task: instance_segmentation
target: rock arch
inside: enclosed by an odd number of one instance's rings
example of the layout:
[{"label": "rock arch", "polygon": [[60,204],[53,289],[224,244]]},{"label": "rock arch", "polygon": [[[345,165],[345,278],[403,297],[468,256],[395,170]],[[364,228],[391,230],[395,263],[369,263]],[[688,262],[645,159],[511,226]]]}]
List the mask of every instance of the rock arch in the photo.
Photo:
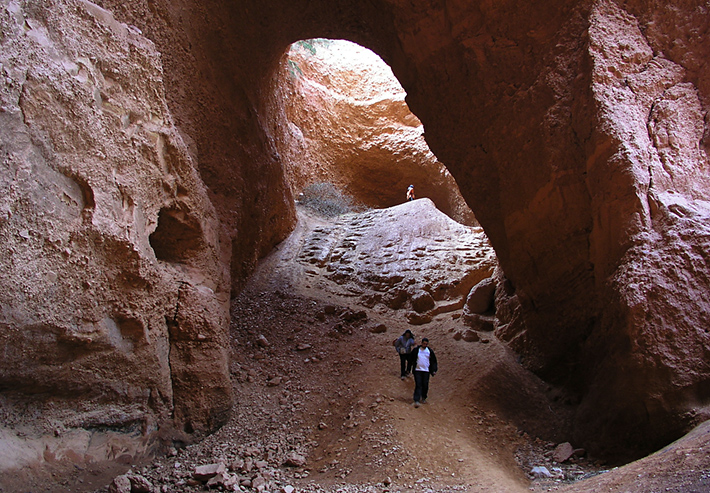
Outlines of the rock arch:
[{"label": "rock arch", "polygon": [[[710,368],[703,359],[709,341],[698,329],[708,309],[702,300],[708,287],[703,251],[707,251],[706,235],[697,221],[707,215],[701,202],[676,215],[672,210],[707,195],[707,125],[702,122],[708,98],[708,76],[702,62],[708,49],[690,38],[690,29],[707,32],[707,17],[692,15],[703,3],[670,11],[638,2],[551,2],[533,5],[518,2],[498,5],[475,2],[353,2],[335,7],[326,2],[291,3],[278,9],[244,2],[232,7],[215,3],[205,7],[183,3],[185,19],[207,15],[211,21],[200,26],[179,25],[192,46],[195,63],[213,68],[228,55],[232,61],[211,84],[236,96],[233,104],[242,126],[251,120],[256,137],[238,146],[276,168],[278,157],[269,155],[276,117],[265,123],[260,115],[277,115],[269,98],[275,61],[290,41],[317,36],[346,38],[372,49],[388,62],[406,90],[409,107],[424,122],[428,144],[451,171],[494,246],[519,306],[509,319],[501,321],[496,333],[515,348],[528,366],[553,381],[567,385],[581,400],[577,437],[589,445],[635,453],[655,448],[706,416],[702,389]],[[669,101],[672,117],[654,128],[693,128],[692,137],[676,145],[674,165],[668,152],[650,144],[647,128],[649,106],[656,100]],[[699,281],[681,292],[669,286],[686,275]],[[666,180],[677,173],[692,177],[693,187]],[[162,42],[167,60],[183,61],[183,55]],[[210,155],[200,161],[203,176],[218,164]],[[176,96],[172,107],[180,114],[194,109]],[[249,169],[239,178],[253,184]],[[158,44],[166,31],[154,29]],[[664,266],[664,258],[684,259]],[[687,241],[674,241],[681,229]],[[228,44],[227,54],[213,51]]]},{"label": "rock arch", "polygon": [[[710,309],[706,300],[710,284],[707,261],[708,128],[706,115],[710,90],[707,37],[709,17],[706,2],[680,3],[628,1],[505,3],[458,1],[436,2],[387,0],[335,3],[324,0],[273,2],[105,0],[98,2],[122,21],[138,27],[161,51],[167,104],[188,147],[183,162],[195,161],[206,195],[193,198],[198,209],[215,211],[211,279],[223,279],[219,266],[230,265],[232,289],[238,289],[259,258],[288,233],[294,222],[292,199],[283,184],[274,128],[282,123],[273,96],[277,61],[290,42],[313,37],[345,38],[372,49],[388,62],[407,92],[409,108],[423,121],[429,146],[448,167],[495,248],[506,276],[510,316],[498,325],[497,334],[519,352],[527,365],[546,378],[565,385],[580,398],[576,439],[590,447],[632,456],[656,448],[709,416],[710,338],[703,328]],[[192,300],[208,299],[213,311],[211,334],[218,334],[226,312],[225,287],[213,291],[194,289]],[[223,411],[196,407],[190,412],[222,415]],[[226,365],[208,370],[226,379]]]}]

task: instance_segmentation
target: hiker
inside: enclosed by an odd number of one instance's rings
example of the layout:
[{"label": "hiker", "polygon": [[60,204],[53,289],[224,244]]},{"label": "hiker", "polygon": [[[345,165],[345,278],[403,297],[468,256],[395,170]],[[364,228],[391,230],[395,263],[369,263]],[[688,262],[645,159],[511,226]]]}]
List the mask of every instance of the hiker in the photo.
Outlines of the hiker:
[{"label": "hiker", "polygon": [[428,346],[428,338],[423,338],[421,344],[414,349],[410,354],[410,358],[414,368],[414,372],[415,388],[413,398],[413,406],[418,408],[420,404],[426,404],[428,395],[429,377],[435,375],[438,370],[437,360],[433,351]]},{"label": "hiker", "polygon": [[413,364],[412,360],[409,358],[415,344],[415,339],[411,330],[407,329],[401,336],[394,341],[394,346],[400,357],[401,379],[403,380],[411,373]]},{"label": "hiker", "polygon": [[414,185],[409,185],[406,196],[407,200],[407,201],[411,201],[415,200]]}]

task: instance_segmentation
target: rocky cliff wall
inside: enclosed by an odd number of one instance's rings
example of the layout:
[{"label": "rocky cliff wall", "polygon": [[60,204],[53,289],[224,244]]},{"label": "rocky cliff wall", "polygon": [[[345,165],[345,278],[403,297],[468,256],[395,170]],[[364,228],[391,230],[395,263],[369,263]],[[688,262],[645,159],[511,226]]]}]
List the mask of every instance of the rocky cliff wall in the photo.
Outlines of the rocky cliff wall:
[{"label": "rocky cliff wall", "polygon": [[[79,1],[41,3],[6,2],[0,7],[1,39],[0,134],[2,158],[0,213],[1,263],[0,280],[0,387],[6,412],[18,411],[25,421],[3,420],[3,426],[27,427],[27,435],[38,439],[25,451],[15,450],[13,441],[0,430],[0,446],[16,460],[40,459],[47,453],[62,457],[63,442],[76,440],[69,430],[79,428],[93,430],[82,435],[78,452],[90,460],[114,459],[115,449],[123,449],[129,456],[145,454],[146,438],[176,423],[175,435],[209,432],[229,417],[231,393],[227,368],[224,327],[228,323],[229,285],[218,218],[166,105],[160,56],[153,43],[94,4]],[[96,435],[111,434],[110,429],[136,433],[143,445],[126,449]],[[40,415],[48,429],[32,429],[32,418]]]},{"label": "rocky cliff wall", "polygon": [[[229,263],[234,289],[243,283],[258,257],[281,239],[293,224],[291,197],[283,182],[275,128],[281,125],[276,94],[278,62],[291,42],[316,37],[346,38],[371,48],[390,64],[407,93],[407,104],[424,124],[430,149],[447,165],[495,249],[505,274],[506,290],[497,297],[507,307],[495,332],[521,354],[524,363],[551,381],[566,385],[580,403],[575,441],[589,448],[633,455],[651,450],[708,417],[710,336],[704,328],[708,315],[707,111],[710,86],[707,3],[700,1],[492,2],[392,0],[339,3],[324,1],[100,1],[124,22],[138,26],[163,56],[165,97],[188,150],[166,152],[179,163],[193,163],[206,189],[184,167],[185,188],[138,178],[130,186],[151,205],[134,208],[146,217],[141,239],[113,241],[119,234],[96,234],[96,223],[111,230],[124,223],[99,205],[112,196],[119,212],[131,201],[119,201],[119,164],[140,169],[144,154],[136,151],[132,158],[87,159],[81,172],[60,172],[61,166],[48,167],[66,178],[47,179],[48,186],[60,187],[77,205],[61,205],[51,214],[28,195],[25,216],[5,217],[6,262],[18,273],[51,259],[56,272],[76,280],[61,300],[85,301],[99,313],[88,318],[93,327],[104,323],[108,295],[79,284],[91,273],[100,286],[123,286],[127,315],[107,315],[117,326],[134,327],[146,316],[163,321],[179,295],[173,280],[195,269],[162,266],[159,256],[174,260],[176,248],[156,237],[154,262],[145,242],[162,217],[192,239],[187,250],[210,253],[189,257],[188,268],[208,258],[202,284],[190,279],[195,301],[204,294],[216,311],[192,313],[218,334],[223,273],[218,268]],[[56,320],[67,328],[47,330],[49,322],[34,323],[44,291],[28,304],[24,297],[36,280],[15,291],[13,279],[3,309],[3,337],[16,367],[44,367],[28,348],[37,341],[48,341],[41,355],[56,354],[61,341],[45,334],[78,332],[85,323],[72,308]],[[58,149],[92,120],[74,111],[53,115],[51,121],[82,122],[46,133],[42,106],[14,92],[14,105],[25,104],[23,116],[2,113],[19,130],[29,120],[28,143],[49,142]],[[136,389],[166,388],[169,371],[150,344],[142,361],[154,361],[155,371],[136,378]],[[59,233],[85,247],[47,256],[52,240],[40,214],[55,218]],[[74,1],[46,7],[32,4],[37,19],[70,5],[70,15],[86,16]],[[78,138],[86,154],[106,153],[104,139]],[[5,164],[5,188],[21,187],[24,175]],[[81,97],[92,107],[107,99],[89,87]],[[55,66],[54,56],[40,56],[32,66],[36,72]],[[52,374],[58,385],[73,388],[76,373]],[[151,274],[173,287],[162,290],[140,280]],[[184,377],[184,388],[197,388],[209,371],[197,372],[193,381]],[[128,61],[141,50],[108,44]],[[144,399],[167,416],[170,404],[153,404],[157,391]],[[134,272],[137,284],[117,284],[124,272]],[[21,151],[16,161],[27,167],[35,154]],[[8,87],[20,86],[24,76],[6,75]],[[139,76],[135,91],[144,90],[151,77]],[[14,37],[31,39],[16,20]],[[17,389],[21,371],[12,368],[10,383]],[[182,215],[187,200],[201,213]],[[115,269],[120,253],[133,260]],[[82,251],[84,263],[63,258]],[[103,50],[105,41],[77,51]],[[20,142],[13,131],[2,142]],[[210,374],[226,378],[223,365]],[[176,129],[163,141],[178,142]],[[121,354],[108,344],[104,355]],[[83,338],[69,338],[71,345],[84,344]],[[3,53],[10,37],[3,28]],[[124,399],[111,390],[107,400]],[[146,143],[147,154],[161,156]],[[220,352],[217,335],[212,350]],[[107,370],[99,380],[111,381]]]}]

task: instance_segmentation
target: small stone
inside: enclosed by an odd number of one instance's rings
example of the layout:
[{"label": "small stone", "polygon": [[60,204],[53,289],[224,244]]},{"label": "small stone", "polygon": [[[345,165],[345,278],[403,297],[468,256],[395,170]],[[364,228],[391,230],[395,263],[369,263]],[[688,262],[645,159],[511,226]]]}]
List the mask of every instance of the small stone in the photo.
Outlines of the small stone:
[{"label": "small stone", "polygon": [[299,343],[296,349],[299,351],[304,351],[310,349],[311,349],[312,346],[309,344],[303,343]]},{"label": "small stone", "polygon": [[543,479],[550,478],[553,476],[552,475],[548,469],[544,466],[537,466],[533,467],[530,473],[534,478]]},{"label": "small stone", "polygon": [[376,334],[380,333],[384,333],[388,330],[385,324],[380,323],[374,325],[370,327],[369,331]]},{"label": "small stone", "polygon": [[226,473],[215,475],[207,484],[208,487],[215,487],[213,486],[221,487],[227,491],[242,491],[239,487],[239,478],[237,475]]},{"label": "small stone", "polygon": [[553,452],[552,457],[557,463],[562,463],[568,460],[574,453],[574,449],[569,442],[565,442],[556,446]]},{"label": "small stone", "polygon": [[244,460],[240,458],[236,458],[231,464],[229,468],[232,471],[237,471],[243,468],[244,464]]},{"label": "small stone", "polygon": [[267,347],[270,345],[268,341],[264,335],[259,335],[258,339],[257,340],[257,345],[259,345],[261,347]]},{"label": "small stone", "polygon": [[478,334],[474,331],[469,329],[470,330],[466,330],[462,336],[463,340],[467,342],[476,342],[480,341],[480,338]]},{"label": "small stone", "polygon": [[283,465],[289,467],[303,467],[306,463],[306,458],[295,451],[288,454],[284,460]]},{"label": "small stone", "polygon": [[196,467],[193,476],[194,479],[205,482],[218,474],[222,474],[227,472],[226,466],[220,462]]}]

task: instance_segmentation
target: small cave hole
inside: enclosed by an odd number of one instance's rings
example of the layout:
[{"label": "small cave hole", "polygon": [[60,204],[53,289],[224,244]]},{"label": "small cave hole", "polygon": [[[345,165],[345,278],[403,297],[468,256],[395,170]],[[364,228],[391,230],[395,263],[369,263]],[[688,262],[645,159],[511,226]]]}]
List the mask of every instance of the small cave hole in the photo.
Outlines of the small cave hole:
[{"label": "small cave hole", "polygon": [[153,249],[158,260],[174,263],[184,263],[197,254],[204,244],[201,224],[197,219],[179,208],[164,208],[159,212],[157,229],[149,236],[150,245]]}]

